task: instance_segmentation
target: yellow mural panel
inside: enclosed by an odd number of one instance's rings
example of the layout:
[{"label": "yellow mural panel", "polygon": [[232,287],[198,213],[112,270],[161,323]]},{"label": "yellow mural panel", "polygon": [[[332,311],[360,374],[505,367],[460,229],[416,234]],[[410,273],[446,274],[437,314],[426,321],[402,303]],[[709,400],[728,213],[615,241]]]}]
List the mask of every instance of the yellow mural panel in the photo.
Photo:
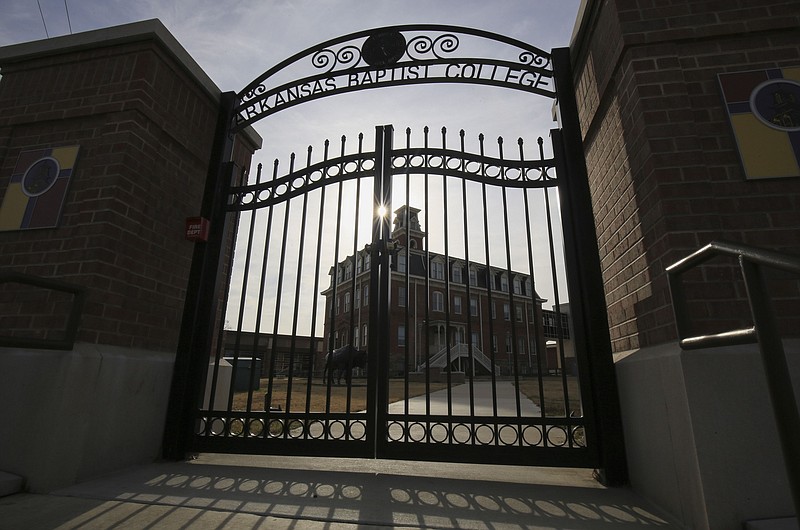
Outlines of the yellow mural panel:
[{"label": "yellow mural panel", "polygon": [[800,168],[794,154],[790,140],[786,133],[766,126],[752,114],[731,115],[731,119],[738,143],[743,164],[748,175],[752,178],[767,178],[793,176],[800,174]]},{"label": "yellow mural panel", "polygon": [[23,219],[28,203],[28,198],[24,193],[20,183],[11,183],[7,188],[0,211],[0,231],[13,230],[19,229]]}]

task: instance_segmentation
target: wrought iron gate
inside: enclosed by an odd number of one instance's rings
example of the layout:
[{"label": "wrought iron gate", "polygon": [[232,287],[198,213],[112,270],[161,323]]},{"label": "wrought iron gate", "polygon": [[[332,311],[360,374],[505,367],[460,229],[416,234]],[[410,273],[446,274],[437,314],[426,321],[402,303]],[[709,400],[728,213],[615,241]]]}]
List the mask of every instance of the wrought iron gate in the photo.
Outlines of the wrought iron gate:
[{"label": "wrought iron gate", "polygon": [[[496,143],[497,155],[487,156],[484,137],[478,136],[479,152],[467,152],[464,132],[459,133],[459,149],[449,149],[444,128],[435,148],[427,128],[419,147],[412,146],[412,131],[406,130],[404,147],[394,148],[393,126],[377,127],[374,151],[364,152],[361,136],[356,153],[348,153],[345,138],[333,158],[327,142],[320,162],[314,162],[310,147],[302,170],[293,156],[284,175],[276,162],[270,177],[261,168],[251,182],[230,189],[226,215],[237,218],[239,238],[230,268],[234,270],[226,322],[209,369],[203,403],[195,412],[192,448],[199,451],[245,452],[592,466],[598,461],[591,406],[580,398],[588,393],[574,351],[568,313],[559,303],[565,288],[555,268],[559,242],[553,231],[555,208],[551,197],[558,184],[555,158],[545,158],[541,138],[531,158],[520,139],[514,161],[505,158],[502,138]],[[336,351],[353,356],[342,384],[325,354]],[[553,292],[554,309],[545,309],[537,284]],[[546,261],[546,277],[537,276],[535,255]],[[533,230],[544,234],[544,249],[534,249]],[[366,366],[355,357],[362,347],[368,352]],[[392,222],[396,194],[402,197]],[[363,227],[371,219],[371,233]]]},{"label": "wrought iron gate", "polygon": [[[529,45],[487,32],[443,26],[404,26],[351,34],[303,51],[266,72],[238,95],[224,94],[204,208],[212,223],[208,247],[197,247],[190,283],[204,288],[188,293],[165,438],[165,455],[177,459],[187,451],[207,451],[444,460],[599,468],[609,485],[625,481],[624,455],[597,249],[567,49],[555,50],[551,56]],[[403,146],[395,148],[392,126],[377,127],[373,150],[365,150],[363,134],[354,149],[343,137],[339,146],[326,143],[320,157],[310,147],[302,164],[292,154],[287,171],[278,166],[238,180],[231,176],[231,133],[285,107],[335,93],[420,82],[460,82],[499,86],[557,98],[562,129],[551,131],[552,157],[546,157],[544,143],[492,147],[461,132],[455,142],[426,129],[417,141],[407,129]],[[478,37],[522,49],[515,61],[447,57],[459,47],[459,36]],[[270,88],[267,83],[274,74],[306,60],[325,72]],[[223,270],[229,271],[228,313],[215,311]],[[232,224],[238,234],[235,250],[225,251]],[[366,38],[360,48],[350,42]]]}]

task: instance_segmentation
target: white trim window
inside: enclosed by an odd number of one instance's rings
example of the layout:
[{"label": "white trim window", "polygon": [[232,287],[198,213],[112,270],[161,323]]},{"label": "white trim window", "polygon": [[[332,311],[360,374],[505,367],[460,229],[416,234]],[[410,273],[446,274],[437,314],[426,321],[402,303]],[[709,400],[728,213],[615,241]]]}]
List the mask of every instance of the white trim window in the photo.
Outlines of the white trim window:
[{"label": "white trim window", "polygon": [[458,264],[454,264],[452,268],[452,282],[457,283],[463,283],[462,270],[461,266]]},{"label": "white trim window", "polygon": [[431,264],[431,279],[444,280],[444,264],[439,261],[432,261]]},{"label": "white trim window", "polygon": [[444,311],[444,297],[442,292],[438,291],[434,291],[432,294],[432,299],[431,308],[433,311],[437,311],[441,312]]}]

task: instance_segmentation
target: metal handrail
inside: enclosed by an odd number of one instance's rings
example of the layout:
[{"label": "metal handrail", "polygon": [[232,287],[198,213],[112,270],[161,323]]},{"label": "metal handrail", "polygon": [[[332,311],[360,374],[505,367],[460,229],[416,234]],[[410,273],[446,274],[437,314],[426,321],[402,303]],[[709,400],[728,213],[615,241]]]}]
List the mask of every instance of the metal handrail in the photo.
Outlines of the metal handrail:
[{"label": "metal handrail", "polygon": [[[666,268],[680,344],[683,349],[695,349],[727,345],[758,343],[759,347],[783,453],[796,515],[800,515],[800,416],[774,311],[768,295],[762,268],[771,268],[787,271],[800,276],[800,258],[745,245],[722,242],[712,242],[694,253]],[[716,334],[687,337],[689,325],[685,294],[679,276],[705,262],[720,255],[737,257],[740,264],[754,326]]]},{"label": "metal handrail", "polygon": [[[449,348],[445,347],[431,357],[429,363],[420,364],[417,369],[422,371],[428,366],[442,368],[447,364],[445,359]],[[451,362],[461,357],[469,357],[469,348],[467,344],[462,343],[449,346],[450,350]],[[491,370],[491,361],[478,347],[473,345],[472,350],[473,358],[488,370]],[[494,369],[499,370],[496,364]]]},{"label": "metal handrail", "polygon": [[0,347],[13,347],[64,350],[72,350],[76,338],[87,290],[83,287],[50,278],[46,278],[15,272],[0,273],[0,283],[17,283],[72,294],[73,298],[73,303],[65,326],[63,339],[46,339],[19,337],[4,335],[0,335]]}]

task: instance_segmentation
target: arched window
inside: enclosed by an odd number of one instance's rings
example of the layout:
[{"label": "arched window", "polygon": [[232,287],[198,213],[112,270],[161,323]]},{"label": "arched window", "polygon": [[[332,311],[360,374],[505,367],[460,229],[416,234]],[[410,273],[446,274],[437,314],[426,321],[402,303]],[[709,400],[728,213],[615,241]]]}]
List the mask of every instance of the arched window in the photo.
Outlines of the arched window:
[{"label": "arched window", "polygon": [[444,311],[444,302],[443,304],[444,298],[442,292],[438,291],[434,291],[432,294],[432,311]]}]

